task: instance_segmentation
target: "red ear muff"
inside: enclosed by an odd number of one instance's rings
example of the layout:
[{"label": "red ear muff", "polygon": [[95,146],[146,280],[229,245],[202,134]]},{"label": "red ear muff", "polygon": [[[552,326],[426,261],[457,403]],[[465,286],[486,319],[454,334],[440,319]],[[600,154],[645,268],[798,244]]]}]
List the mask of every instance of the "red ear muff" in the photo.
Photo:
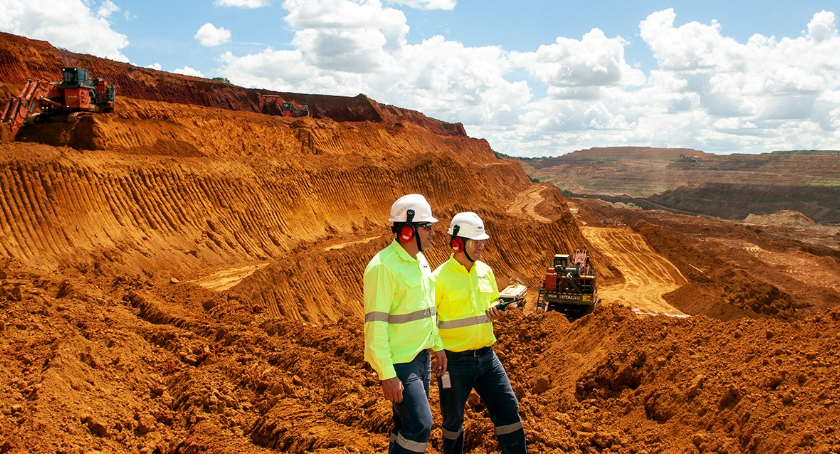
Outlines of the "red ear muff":
[{"label": "red ear muff", "polygon": [[464,251],[465,245],[463,238],[455,236],[452,236],[450,240],[450,246],[454,252],[459,253]]},{"label": "red ear muff", "polygon": [[[412,223],[415,213],[414,209],[408,209],[406,213],[406,219],[404,223],[399,228],[397,237],[400,242],[406,243],[415,237],[416,231],[416,227]],[[418,246],[419,248],[419,241]]]},{"label": "red ear muff", "polygon": [[465,244],[463,238],[457,236],[460,229],[460,225],[453,225],[450,241],[450,246],[456,254],[464,251]]},{"label": "red ear muff", "polygon": [[410,241],[416,235],[416,230],[413,224],[404,224],[399,231],[398,238],[401,242],[406,243]]}]

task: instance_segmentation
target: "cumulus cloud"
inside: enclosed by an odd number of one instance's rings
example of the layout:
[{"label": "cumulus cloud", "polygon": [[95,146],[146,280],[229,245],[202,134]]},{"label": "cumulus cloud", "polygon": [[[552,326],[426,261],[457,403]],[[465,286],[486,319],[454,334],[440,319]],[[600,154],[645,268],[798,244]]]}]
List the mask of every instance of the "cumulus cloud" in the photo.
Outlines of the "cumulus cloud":
[{"label": "cumulus cloud", "polygon": [[150,65],[145,66],[147,67],[146,68],[154,69],[156,70],[160,70],[162,69],[162,65],[158,63],[154,63]]},{"label": "cumulus cloud", "polygon": [[204,77],[201,71],[192,68],[188,66],[184,66],[183,68],[179,68],[172,71],[173,73],[191,76],[200,77]]},{"label": "cumulus cloud", "polygon": [[[497,46],[470,47],[438,35],[415,44],[407,41],[409,26],[405,15],[395,5],[429,9],[446,9],[455,2],[406,0],[384,3],[378,0],[284,0],[285,20],[294,33],[289,50],[266,49],[245,55],[222,54],[220,73],[239,85],[284,91],[355,95],[363,92],[378,101],[420,111],[435,118],[463,123],[471,136],[487,138],[494,149],[520,156],[552,155],[592,146],[631,145],[690,147],[716,152],[768,151],[797,143],[836,148],[840,133],[840,46],[834,12],[816,12],[801,36],[779,38],[757,34],[742,42],[728,36],[719,21],[678,23],[674,9],[653,12],[639,24],[639,35],[633,43],[595,28],[579,37],[560,37],[529,52],[511,52]],[[646,73],[628,63],[624,50],[630,45],[648,48],[657,65]]]},{"label": "cumulus cloud", "polygon": [[[730,146],[735,149],[756,144],[736,136],[743,135],[781,136],[796,131],[813,135],[817,125],[824,129],[824,141],[836,140],[837,128],[824,116],[840,106],[836,98],[823,95],[834,92],[840,84],[840,45],[833,13],[823,11],[815,14],[808,26],[808,35],[778,39],[756,34],[744,44],[725,36],[719,23],[702,24],[694,22],[675,27],[676,13],[671,9],[650,14],[640,25],[641,36],[651,49],[664,76],[657,80],[670,80],[672,97],[672,106],[680,95],[694,100],[690,106],[707,114],[706,125],[696,140],[711,142],[716,139],[718,144],[732,134]],[[736,132],[733,124],[744,130]]]},{"label": "cumulus cloud", "polygon": [[96,15],[103,18],[109,18],[112,14],[120,11],[120,8],[115,4],[109,0],[105,0],[98,7]]},{"label": "cumulus cloud", "polygon": [[[307,34],[308,39],[314,34],[329,34],[349,37],[353,33],[375,33],[381,36],[384,41],[381,46],[387,49],[395,50],[405,43],[405,37],[409,29],[405,16],[400,10],[382,7],[378,0],[284,0],[284,6],[289,12],[285,19],[289,26]],[[331,53],[335,52],[330,45],[324,47],[314,47],[313,51]],[[327,39],[322,42],[334,43]],[[305,39],[297,42],[304,43]]]},{"label": "cumulus cloud", "polygon": [[306,63],[301,53],[296,51],[266,49],[258,53],[241,56],[235,56],[231,52],[227,52],[220,57],[224,65],[221,73],[226,77],[239,85],[250,87],[272,89],[280,91],[308,92],[315,92],[349,96],[358,94],[339,89],[340,83],[330,76],[322,75],[319,69]]},{"label": "cumulus cloud", "polygon": [[288,12],[284,20],[295,30],[292,41],[293,51],[266,49],[258,53],[241,56],[226,54],[222,57],[224,75],[237,83],[267,88],[300,90],[309,89],[317,92],[354,95],[363,92],[373,95],[370,84],[361,77],[376,79],[400,71],[399,53],[404,45],[408,28],[404,14],[398,9],[383,7],[378,0],[284,0],[283,5]]},{"label": "cumulus cloud", "polygon": [[211,23],[206,23],[198,30],[194,37],[202,45],[208,47],[214,47],[229,42],[232,35],[230,31],[224,28],[217,28]]},{"label": "cumulus cloud", "polygon": [[511,68],[506,52],[497,47],[469,48],[439,36],[411,45],[404,39],[409,29],[402,11],[383,6],[375,0],[286,0],[283,4],[288,10],[287,23],[296,30],[292,43],[294,50],[287,51],[268,49],[255,54],[236,56],[230,53],[224,54],[222,74],[238,84],[280,90],[327,93],[352,96],[362,92],[380,101],[421,111],[430,116],[454,121],[511,125],[518,120],[520,106],[527,102],[531,95],[525,81],[509,82],[503,74]]},{"label": "cumulus cloud", "polygon": [[808,25],[808,36],[817,43],[830,40],[837,37],[837,29],[835,21],[835,16],[833,12],[821,11],[813,16],[812,20]]},{"label": "cumulus cloud", "polygon": [[507,54],[501,48],[492,46],[469,48],[457,42],[449,41],[439,35],[415,45],[405,46],[398,56],[404,71],[397,84],[389,84],[383,80],[379,91],[391,99],[395,98],[426,113],[442,118],[451,118],[463,123],[472,124],[490,123],[499,125],[512,124],[518,121],[519,107],[529,101],[531,96],[526,82],[509,82],[504,76],[512,67],[507,59]]},{"label": "cumulus cloud", "polygon": [[558,37],[554,44],[540,46],[536,52],[516,54],[512,57],[521,66],[527,69],[536,80],[552,87],[577,87],[619,85],[641,85],[645,79],[644,73],[631,67],[624,59],[624,46],[628,43],[621,37],[607,38],[601,29],[596,28],[585,34],[581,40]]},{"label": "cumulus cloud", "polygon": [[129,45],[128,37],[113,30],[107,18],[120,9],[109,0],[102,1],[90,0],[86,1],[76,0],[0,0],[0,31],[48,41],[55,47],[64,48],[74,52],[86,53],[127,63],[128,59],[121,51]]}]

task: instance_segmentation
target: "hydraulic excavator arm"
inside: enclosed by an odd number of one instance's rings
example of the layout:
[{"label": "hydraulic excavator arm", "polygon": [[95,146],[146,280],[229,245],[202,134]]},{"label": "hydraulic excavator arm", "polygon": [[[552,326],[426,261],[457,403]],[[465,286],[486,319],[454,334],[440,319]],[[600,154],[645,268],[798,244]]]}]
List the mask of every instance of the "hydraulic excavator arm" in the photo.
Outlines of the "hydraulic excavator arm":
[{"label": "hydraulic excavator arm", "polygon": [[8,123],[11,131],[13,137],[23,125],[27,118],[38,113],[42,102],[49,104],[58,104],[45,97],[50,84],[39,79],[27,79],[26,83],[20,95],[11,97],[3,109],[0,119],[0,123]]}]

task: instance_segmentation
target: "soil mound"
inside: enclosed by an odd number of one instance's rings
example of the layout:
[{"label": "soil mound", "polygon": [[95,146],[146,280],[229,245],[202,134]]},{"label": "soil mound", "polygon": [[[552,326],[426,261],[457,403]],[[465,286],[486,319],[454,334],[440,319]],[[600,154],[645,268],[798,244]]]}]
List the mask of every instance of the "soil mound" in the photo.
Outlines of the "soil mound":
[{"label": "soil mound", "polygon": [[[254,302],[185,285],[139,279],[70,277],[54,280],[7,261],[0,284],[2,371],[0,430],[4,452],[218,452],[369,453],[384,450],[391,415],[374,375],[364,364],[361,317],[347,317],[320,326],[259,310]],[[508,371],[519,399],[530,449],[536,452],[705,452],[836,452],[840,447],[840,423],[838,383],[840,315],[836,309],[808,321],[789,323],[770,320],[721,321],[702,316],[680,319],[661,316],[640,318],[627,308],[610,305],[571,324],[559,313],[512,314],[498,325],[496,351]],[[472,398],[467,406],[466,445],[471,452],[496,452],[492,425],[480,400]],[[437,422],[429,452],[440,451],[439,418]],[[432,389],[432,406],[437,409],[437,390]]]},{"label": "soil mound", "polygon": [[810,219],[801,213],[789,210],[783,210],[776,213],[768,215],[757,215],[751,214],[743,221],[748,224],[764,225],[801,226],[806,226],[813,225],[814,221]]}]

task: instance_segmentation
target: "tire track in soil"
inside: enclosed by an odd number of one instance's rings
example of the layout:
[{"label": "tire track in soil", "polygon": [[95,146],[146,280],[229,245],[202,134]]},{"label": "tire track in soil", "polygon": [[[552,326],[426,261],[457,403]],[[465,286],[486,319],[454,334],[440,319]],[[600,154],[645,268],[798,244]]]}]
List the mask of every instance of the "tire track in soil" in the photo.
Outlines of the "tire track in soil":
[{"label": "tire track in soil", "polygon": [[543,187],[538,185],[534,185],[516,195],[515,201],[512,201],[507,210],[509,214],[524,214],[538,221],[546,222],[550,222],[550,220],[536,213],[535,207],[540,203],[544,201],[542,194]]},{"label": "tire track in soil", "polygon": [[598,294],[604,304],[623,304],[642,312],[680,316],[686,315],[665,301],[662,295],[675,290],[687,282],[676,267],[663,257],[651,250],[644,238],[627,227],[620,228],[602,227],[581,227],[582,233],[598,251],[607,257],[613,265],[620,269],[625,278],[624,282],[599,286]]}]

